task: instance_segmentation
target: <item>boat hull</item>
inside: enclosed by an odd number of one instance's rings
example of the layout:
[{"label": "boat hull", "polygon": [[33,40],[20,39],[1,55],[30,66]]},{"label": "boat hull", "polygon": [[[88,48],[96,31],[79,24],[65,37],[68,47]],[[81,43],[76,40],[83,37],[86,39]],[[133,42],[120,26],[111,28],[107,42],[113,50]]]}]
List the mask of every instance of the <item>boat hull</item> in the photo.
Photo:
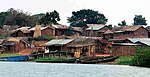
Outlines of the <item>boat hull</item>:
[{"label": "boat hull", "polygon": [[0,57],[0,61],[25,61],[29,60],[29,56],[11,56],[7,57]]}]

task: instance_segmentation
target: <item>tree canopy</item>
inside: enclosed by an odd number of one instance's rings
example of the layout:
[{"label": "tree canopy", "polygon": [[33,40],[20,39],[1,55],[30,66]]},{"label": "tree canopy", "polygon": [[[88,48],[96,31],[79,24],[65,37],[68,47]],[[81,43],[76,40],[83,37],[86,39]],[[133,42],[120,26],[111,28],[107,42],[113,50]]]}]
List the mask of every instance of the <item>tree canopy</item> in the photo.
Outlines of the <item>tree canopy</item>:
[{"label": "tree canopy", "polygon": [[146,21],[147,21],[144,16],[143,18],[142,15],[135,15],[134,20],[133,18],[134,22],[133,25],[147,25]]},{"label": "tree canopy", "polygon": [[54,24],[58,24],[58,21],[60,21],[59,13],[55,10],[52,12],[47,12],[46,14],[42,13],[33,15],[32,16],[27,12],[23,12],[23,11],[18,9],[18,10],[13,9],[15,8],[12,8],[8,9],[8,10],[4,12],[0,12],[0,27],[2,27],[4,25],[10,25],[12,26],[17,25],[21,27],[22,26],[35,26],[37,24],[42,24],[47,25]]},{"label": "tree canopy", "polygon": [[46,16],[43,16],[40,20],[40,24],[49,25],[54,24],[58,24],[58,21],[60,21],[59,13],[55,10],[52,12],[48,12],[44,15]]},{"label": "tree canopy", "polygon": [[30,16],[31,15],[26,12],[22,12],[24,11],[17,9],[19,10],[16,10],[12,8],[8,9],[7,11],[3,12],[0,13],[0,25],[3,26],[4,24],[8,25],[12,25],[25,26],[33,26],[34,25],[33,18]]},{"label": "tree canopy", "polygon": [[122,22],[117,24],[120,26],[127,26],[127,24],[125,20],[121,21]]},{"label": "tree canopy", "polygon": [[72,12],[72,16],[71,17],[67,17],[69,18],[67,19],[70,24],[70,26],[74,26],[81,27],[85,26],[87,24],[106,24],[106,23],[108,19],[103,15],[105,14],[102,14],[97,11],[92,10],[88,9],[84,9],[79,11],[74,11]]}]

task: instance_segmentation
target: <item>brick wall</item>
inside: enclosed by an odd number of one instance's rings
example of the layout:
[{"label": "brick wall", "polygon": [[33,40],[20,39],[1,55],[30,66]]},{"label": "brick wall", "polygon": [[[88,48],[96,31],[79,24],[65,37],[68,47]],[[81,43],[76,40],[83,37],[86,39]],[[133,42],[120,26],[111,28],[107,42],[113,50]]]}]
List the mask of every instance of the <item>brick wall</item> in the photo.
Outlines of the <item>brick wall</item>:
[{"label": "brick wall", "polygon": [[135,54],[136,52],[135,53],[136,49],[136,46],[119,46],[113,45],[112,48],[112,55],[115,56],[130,56]]}]

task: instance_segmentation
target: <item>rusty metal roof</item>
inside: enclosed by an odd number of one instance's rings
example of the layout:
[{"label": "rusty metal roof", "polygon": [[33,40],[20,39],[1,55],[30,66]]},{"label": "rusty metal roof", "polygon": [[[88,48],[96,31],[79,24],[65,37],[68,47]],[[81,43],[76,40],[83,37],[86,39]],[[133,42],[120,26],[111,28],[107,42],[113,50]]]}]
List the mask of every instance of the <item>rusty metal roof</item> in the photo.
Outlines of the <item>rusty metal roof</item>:
[{"label": "rusty metal roof", "polygon": [[143,26],[123,26],[121,27],[114,27],[113,26],[112,31],[135,31]]}]

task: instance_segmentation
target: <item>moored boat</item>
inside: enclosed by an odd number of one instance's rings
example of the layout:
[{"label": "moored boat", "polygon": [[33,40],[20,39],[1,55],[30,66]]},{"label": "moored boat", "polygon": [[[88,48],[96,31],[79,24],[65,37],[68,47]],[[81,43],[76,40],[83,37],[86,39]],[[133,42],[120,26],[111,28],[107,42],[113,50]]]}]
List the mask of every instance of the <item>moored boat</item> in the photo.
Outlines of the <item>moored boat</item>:
[{"label": "moored boat", "polygon": [[29,56],[25,55],[23,56],[10,56],[4,57],[0,57],[0,61],[25,61],[29,60]]},{"label": "moored boat", "polygon": [[47,63],[75,63],[76,62],[76,58],[51,58],[43,59],[45,58],[41,59],[37,59],[36,62]]}]

